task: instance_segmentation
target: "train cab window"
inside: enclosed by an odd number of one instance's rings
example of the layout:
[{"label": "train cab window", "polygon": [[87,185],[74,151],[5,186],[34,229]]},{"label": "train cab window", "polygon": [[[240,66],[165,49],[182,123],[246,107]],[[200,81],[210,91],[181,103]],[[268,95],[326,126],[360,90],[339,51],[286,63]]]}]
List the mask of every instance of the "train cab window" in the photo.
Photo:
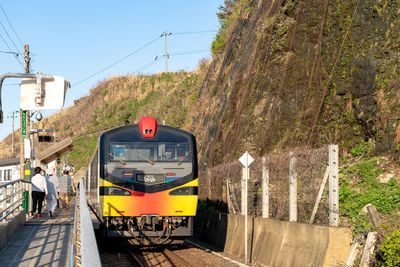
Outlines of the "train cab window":
[{"label": "train cab window", "polygon": [[126,153],[127,149],[126,145],[112,145],[111,148],[110,156],[112,160],[127,160],[127,158]]},{"label": "train cab window", "polygon": [[174,142],[136,142],[132,143],[111,143],[110,148],[109,159],[112,160],[117,161],[121,160],[125,161],[146,162],[144,161],[164,162],[168,162],[191,161],[191,153],[188,143]]}]

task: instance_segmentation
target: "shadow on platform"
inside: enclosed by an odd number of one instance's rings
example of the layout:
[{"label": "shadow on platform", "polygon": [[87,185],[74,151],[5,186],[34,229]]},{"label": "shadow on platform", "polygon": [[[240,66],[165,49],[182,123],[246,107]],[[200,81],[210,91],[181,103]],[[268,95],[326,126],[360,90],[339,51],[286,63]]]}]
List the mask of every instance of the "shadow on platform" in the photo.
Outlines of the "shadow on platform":
[{"label": "shadow on platform", "polygon": [[70,251],[73,238],[74,208],[74,199],[72,199],[69,211],[57,209],[53,218],[49,217],[46,209],[42,212],[43,218],[36,218],[30,217],[21,229],[12,239],[3,250],[0,251],[0,266],[69,266],[70,260]]}]

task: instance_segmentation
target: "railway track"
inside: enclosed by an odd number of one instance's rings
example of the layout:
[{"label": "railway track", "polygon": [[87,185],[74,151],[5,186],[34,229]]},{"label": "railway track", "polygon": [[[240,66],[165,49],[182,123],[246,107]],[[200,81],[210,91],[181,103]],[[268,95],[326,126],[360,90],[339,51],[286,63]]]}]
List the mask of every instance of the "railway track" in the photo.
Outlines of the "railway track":
[{"label": "railway track", "polygon": [[135,266],[144,267],[157,266],[168,267],[172,266],[183,267],[191,266],[195,267],[199,266],[206,267],[225,266],[230,267],[247,266],[227,258],[212,252],[204,248],[198,248],[190,242],[180,245],[148,246],[142,246],[134,245],[126,239],[121,239],[103,238],[101,237],[97,239],[102,266],[106,267],[130,267]]},{"label": "railway track", "polygon": [[169,267],[167,266],[188,267],[192,267],[194,266],[183,259],[171,250],[164,247],[153,247],[151,248],[141,249],[137,249],[133,251],[128,249],[127,252],[132,258],[132,259],[137,265],[141,267],[158,266]]}]

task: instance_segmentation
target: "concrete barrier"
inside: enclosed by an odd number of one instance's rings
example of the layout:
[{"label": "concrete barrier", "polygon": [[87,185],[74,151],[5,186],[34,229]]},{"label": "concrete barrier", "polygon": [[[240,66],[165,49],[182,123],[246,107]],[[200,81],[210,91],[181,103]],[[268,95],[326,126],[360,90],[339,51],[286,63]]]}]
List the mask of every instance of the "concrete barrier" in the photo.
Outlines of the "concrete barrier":
[{"label": "concrete barrier", "polygon": [[[237,256],[244,259],[244,242],[245,238],[244,236],[245,216],[241,215],[236,215],[230,214],[227,216],[228,220],[227,224],[228,226],[227,231],[227,237],[223,251],[229,254]],[[248,228],[247,235],[248,247],[247,245],[248,251],[248,258],[250,258],[251,250],[252,237],[253,227],[253,217],[248,215]]]},{"label": "concrete barrier", "polygon": [[0,224],[0,250],[2,250],[12,238],[19,230],[25,223],[26,219],[26,214],[25,210],[23,210],[19,212],[19,214],[11,218]]},{"label": "concrete barrier", "polygon": [[312,225],[289,222],[284,222],[267,219],[255,218],[255,227],[252,260],[254,262],[259,262],[271,266],[323,266],[325,255],[329,241],[329,231],[327,227],[316,226]]},{"label": "concrete barrier", "polygon": [[[248,255],[252,263],[260,263],[266,266],[334,266],[342,264],[346,259],[352,239],[351,231],[347,228],[323,226],[281,221],[270,219],[255,218],[248,215]],[[200,236],[202,241],[208,243],[229,254],[239,257],[244,261],[244,216],[240,215],[227,214],[220,214],[217,216],[210,216],[209,214],[203,223],[207,226],[202,228],[204,235]]]}]

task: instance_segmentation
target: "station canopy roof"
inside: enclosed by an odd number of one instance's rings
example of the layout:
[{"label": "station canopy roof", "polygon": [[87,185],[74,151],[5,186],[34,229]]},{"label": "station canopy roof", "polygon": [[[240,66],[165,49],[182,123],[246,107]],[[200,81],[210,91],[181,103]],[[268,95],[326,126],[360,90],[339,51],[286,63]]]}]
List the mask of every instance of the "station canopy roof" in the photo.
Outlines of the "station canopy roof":
[{"label": "station canopy roof", "polygon": [[69,152],[73,148],[72,139],[69,137],[62,141],[55,144],[45,150],[41,152],[36,156],[36,160],[40,161],[42,165],[43,164],[47,164],[55,160],[61,156]]}]

